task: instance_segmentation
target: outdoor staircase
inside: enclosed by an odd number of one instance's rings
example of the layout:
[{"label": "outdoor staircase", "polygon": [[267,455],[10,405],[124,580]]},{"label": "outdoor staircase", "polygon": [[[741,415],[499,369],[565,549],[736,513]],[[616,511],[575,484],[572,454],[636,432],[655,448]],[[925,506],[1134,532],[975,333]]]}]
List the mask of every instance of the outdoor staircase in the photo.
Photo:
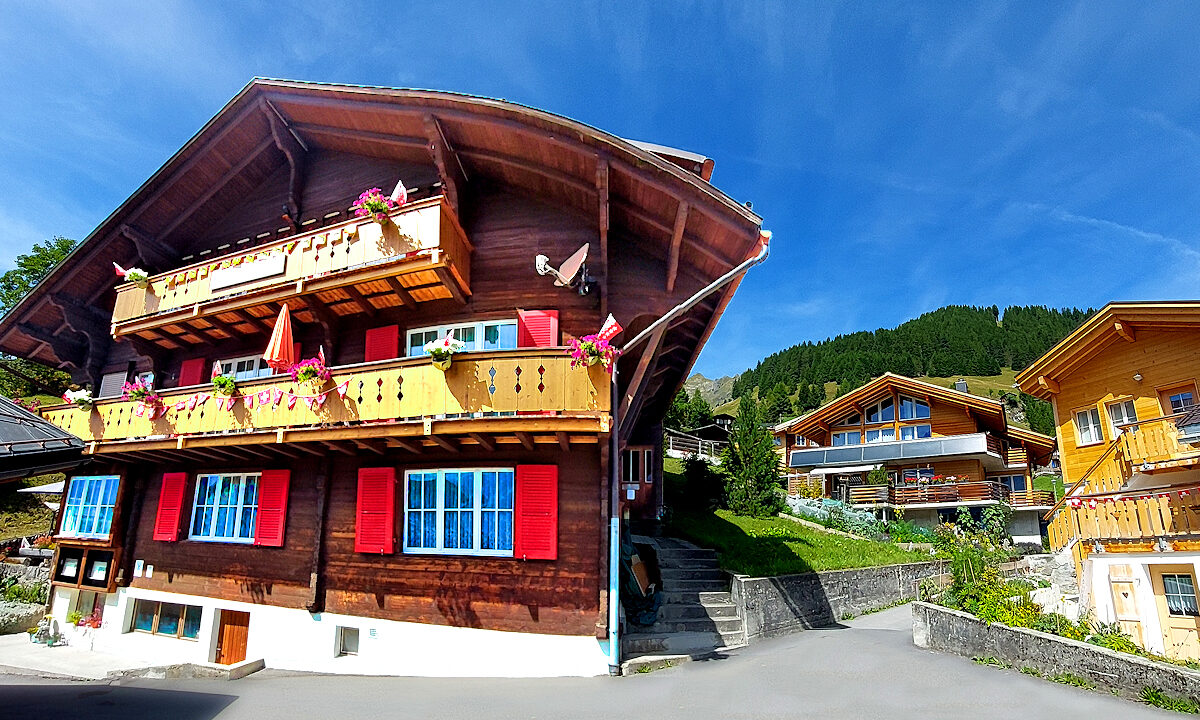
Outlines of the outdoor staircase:
[{"label": "outdoor staircase", "polygon": [[712,656],[722,651],[746,644],[744,624],[730,595],[728,574],[719,569],[716,551],[699,548],[684,541],[671,538],[634,537],[635,543],[653,545],[656,551],[662,579],[663,603],[653,626],[626,625],[626,632],[621,641],[623,674],[670,666],[678,663]]}]

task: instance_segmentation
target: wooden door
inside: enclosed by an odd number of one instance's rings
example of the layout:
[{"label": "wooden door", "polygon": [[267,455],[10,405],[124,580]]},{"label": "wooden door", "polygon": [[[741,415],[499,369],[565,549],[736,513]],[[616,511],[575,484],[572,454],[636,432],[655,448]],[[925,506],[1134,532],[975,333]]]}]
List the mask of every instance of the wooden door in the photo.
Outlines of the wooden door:
[{"label": "wooden door", "polygon": [[215,662],[219,664],[233,664],[245,660],[248,633],[249,613],[229,610],[221,610],[217,645],[216,649]]},{"label": "wooden door", "polygon": [[1192,565],[1153,565],[1151,569],[1152,583],[1162,631],[1165,653],[1169,657],[1181,659],[1200,660],[1200,607],[1197,603],[1195,573]]},{"label": "wooden door", "polygon": [[1138,612],[1135,590],[1135,585],[1132,579],[1129,565],[1112,565],[1110,569],[1110,587],[1113,599],[1115,615],[1121,629],[1124,633],[1128,635],[1140,646],[1144,647],[1141,618]]}]

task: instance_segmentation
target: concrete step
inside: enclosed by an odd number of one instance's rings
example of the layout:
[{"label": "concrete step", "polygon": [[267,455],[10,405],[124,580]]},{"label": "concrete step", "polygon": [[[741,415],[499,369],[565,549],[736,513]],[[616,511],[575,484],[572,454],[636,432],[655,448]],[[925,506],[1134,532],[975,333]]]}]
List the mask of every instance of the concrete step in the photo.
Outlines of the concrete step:
[{"label": "concrete step", "polygon": [[741,644],[744,636],[740,633],[694,632],[677,632],[673,633],[640,633],[626,634],[621,641],[622,653],[628,656],[650,654],[690,653],[697,651],[711,651],[719,647],[725,647]]},{"label": "concrete step", "polygon": [[722,570],[715,568],[671,568],[665,567],[660,569],[664,585],[668,585],[676,581],[687,580],[710,580],[728,582],[728,575]]},{"label": "concrete step", "polygon": [[731,618],[737,618],[737,606],[732,603],[711,603],[706,605],[681,603],[664,603],[659,609],[659,618],[666,620],[684,620],[696,618],[726,619]]},{"label": "concrete step", "polygon": [[716,551],[708,549],[674,548],[656,547],[656,553],[660,560],[664,558],[677,559],[715,560],[718,557]]},{"label": "concrete step", "polygon": [[668,580],[664,578],[663,587],[664,591],[689,591],[704,592],[711,591],[715,592],[728,591],[729,587],[729,583],[727,579],[723,578],[719,579],[696,579]]},{"label": "concrete step", "polygon": [[741,634],[744,630],[744,625],[742,619],[735,616],[731,618],[713,619],[708,617],[670,620],[661,618],[653,625],[647,627],[633,626],[638,633],[697,633]]},{"label": "concrete step", "polygon": [[700,661],[722,657],[728,652],[743,646],[741,645],[727,647],[715,648],[711,650],[700,650],[690,653],[633,655],[624,660],[621,665],[622,675],[629,675],[650,672],[656,670],[673,667],[688,662]]},{"label": "concrete step", "polygon": [[732,603],[730,592],[726,589],[721,591],[705,591],[665,588],[663,594],[663,603],[668,604],[676,603],[683,604],[703,605]]},{"label": "concrete step", "polygon": [[659,556],[658,560],[660,568],[697,569],[719,569],[719,563],[716,558],[691,558],[665,557]]}]

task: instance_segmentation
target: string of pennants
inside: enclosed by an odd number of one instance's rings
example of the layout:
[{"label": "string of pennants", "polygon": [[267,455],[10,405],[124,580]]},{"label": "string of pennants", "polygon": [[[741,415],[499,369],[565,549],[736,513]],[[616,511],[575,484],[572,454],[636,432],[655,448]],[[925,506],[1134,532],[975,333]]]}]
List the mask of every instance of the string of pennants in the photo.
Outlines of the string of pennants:
[{"label": "string of pennants", "polygon": [[215,396],[210,393],[197,393],[188,398],[172,402],[153,405],[139,403],[135,406],[134,414],[139,417],[144,417],[148,413],[151,420],[164,417],[170,412],[180,413],[186,411],[190,411],[214,398],[218,409],[231,412],[240,401],[248,410],[270,407],[277,408],[286,403],[288,410],[294,409],[298,402],[303,401],[311,412],[323,406],[328,396],[334,392],[341,398],[345,398],[352,379],[347,379],[329,390],[313,395],[302,395],[289,391],[284,391],[276,387],[267,388],[238,397],[224,396]]},{"label": "string of pennants", "polygon": [[256,262],[278,254],[292,254],[297,247],[305,250],[322,248],[329,244],[337,243],[343,240],[350,240],[357,235],[358,230],[357,226],[348,226],[334,231],[330,231],[292,240],[278,246],[251,253],[228,258],[174,274],[167,278],[167,286],[172,287],[185,284],[207,276],[217,270]]},{"label": "string of pennants", "polygon": [[1073,508],[1086,507],[1093,510],[1100,504],[1128,500],[1139,500],[1184,498],[1194,494],[1200,498],[1200,488],[1191,488],[1191,489],[1118,497],[1084,498],[1073,497],[1066,500],[1066,504]]}]

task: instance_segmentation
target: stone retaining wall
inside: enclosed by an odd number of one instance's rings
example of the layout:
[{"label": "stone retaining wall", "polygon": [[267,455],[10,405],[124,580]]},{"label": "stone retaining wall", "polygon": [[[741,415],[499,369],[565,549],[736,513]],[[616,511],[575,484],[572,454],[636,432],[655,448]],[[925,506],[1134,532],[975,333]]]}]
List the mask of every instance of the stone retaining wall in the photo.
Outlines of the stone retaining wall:
[{"label": "stone retaining wall", "polygon": [[828,571],[760,578],[735,575],[731,585],[731,594],[745,623],[747,641],[832,625],[844,617],[882,608],[904,601],[917,598],[920,584],[925,579],[940,579],[946,571],[946,563],[942,561],[926,562],[836,571]]},{"label": "stone retaining wall", "polygon": [[45,563],[39,566],[28,566],[11,563],[0,563],[0,580],[10,577],[16,577],[18,581],[24,584],[48,583],[50,578],[50,563]]},{"label": "stone retaining wall", "polygon": [[1024,628],[1012,628],[999,623],[989,624],[967,613],[917,601],[912,606],[914,644],[923,648],[970,657],[995,658],[1018,669],[1032,668],[1048,676],[1069,674],[1085,678],[1100,688],[1119,691],[1124,695],[1136,698],[1144,688],[1151,687],[1175,696],[1186,696],[1200,702],[1200,672],[1089,644]]}]

